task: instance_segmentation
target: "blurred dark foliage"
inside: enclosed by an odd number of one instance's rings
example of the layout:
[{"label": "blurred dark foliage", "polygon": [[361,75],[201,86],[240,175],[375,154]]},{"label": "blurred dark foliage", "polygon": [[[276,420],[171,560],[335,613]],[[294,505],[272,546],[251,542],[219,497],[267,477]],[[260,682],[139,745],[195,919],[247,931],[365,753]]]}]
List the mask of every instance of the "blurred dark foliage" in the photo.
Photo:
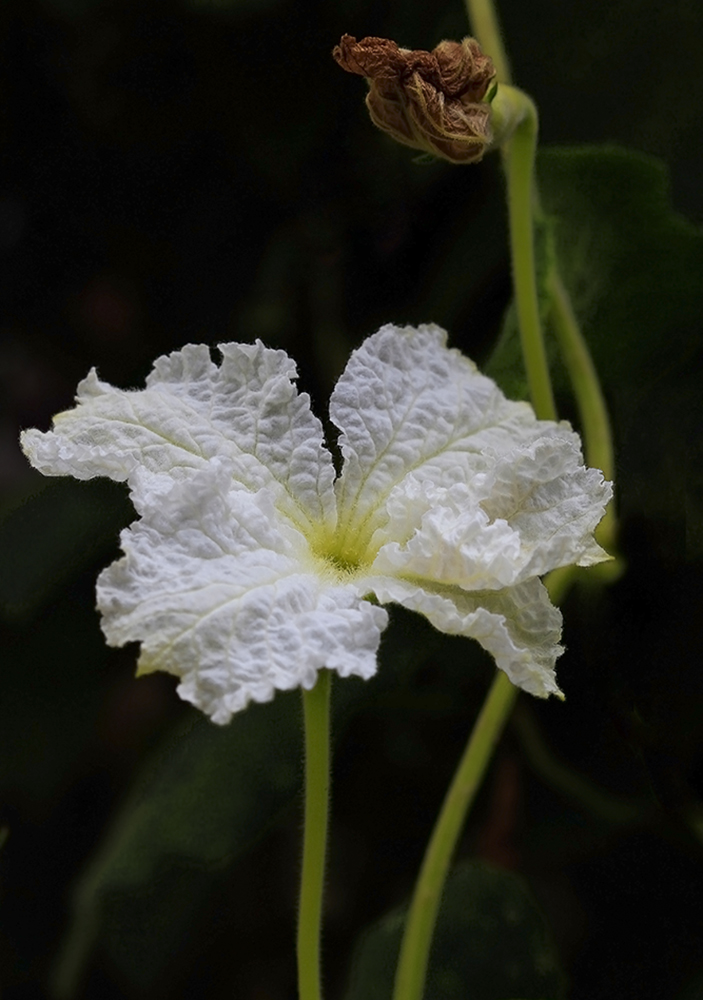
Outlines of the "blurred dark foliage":
[{"label": "blurred dark foliage", "polygon": [[[214,856],[196,845],[210,827],[187,829],[199,866],[153,859],[153,881],[121,896],[117,875],[89,944],[75,929],[74,887],[119,816],[129,817],[136,775],[147,789],[191,750],[195,719],[164,676],[133,680],[134,649],[107,650],[93,606],[95,573],[117,554],[117,533],[133,516],[123,490],[110,484],[47,482],[30,470],[16,443],[20,427],[47,427],[91,365],[117,386],[138,386],[156,356],[190,342],[262,339],[293,354],[319,413],[350,349],[383,322],[439,322],[451,331],[452,342],[482,363],[496,341],[511,294],[498,158],[471,169],[419,164],[370,126],[363,107],[363,84],[339,71],[329,54],[342,33],[387,36],[424,49],[467,32],[462,5],[370,0],[130,0],[5,0],[0,9],[0,658],[0,820],[9,835],[0,855],[2,992],[5,1000],[47,997],[71,927],[85,966],[76,995],[91,1000],[236,996],[242,1000],[286,1000],[295,996],[293,946],[300,821],[296,760],[271,753],[276,795],[247,802],[246,822]],[[701,565],[700,472],[688,493],[661,500],[658,464],[701,457],[694,430],[703,387],[694,351],[684,374],[625,385],[631,423],[614,426],[626,505],[621,542],[629,571],[608,593],[581,586],[568,597],[561,679],[568,701],[525,704],[498,751],[460,852],[524,876],[546,917],[574,1000],[698,1000],[703,994],[703,710]],[[325,953],[330,1000],[343,995],[361,929],[405,902],[442,796],[491,676],[491,665],[472,644],[440,637],[399,611],[384,641],[383,670],[363,691],[340,683]],[[618,142],[661,157],[670,169],[673,206],[696,224],[703,220],[700,169],[703,139],[703,10],[697,2],[503,0],[501,11],[516,79],[538,101],[545,143]],[[234,751],[245,736],[235,729],[209,738]],[[295,733],[295,698],[277,707]],[[251,761],[268,760],[252,736]],[[646,284],[647,260],[635,262]]]}]

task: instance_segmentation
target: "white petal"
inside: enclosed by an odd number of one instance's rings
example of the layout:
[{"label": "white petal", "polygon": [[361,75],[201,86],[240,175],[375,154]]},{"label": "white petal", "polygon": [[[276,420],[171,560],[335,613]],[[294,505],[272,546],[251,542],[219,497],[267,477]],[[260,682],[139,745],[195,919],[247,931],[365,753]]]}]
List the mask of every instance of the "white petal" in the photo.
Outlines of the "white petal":
[{"label": "white petal", "polygon": [[491,469],[475,474],[469,482],[446,487],[409,475],[390,494],[387,505],[389,520],[374,536],[373,547],[380,547],[371,570],[462,587],[468,590],[501,589],[543,574],[556,567],[573,564],[589,565],[609,557],[593,539],[593,531],[603,514],[612,492],[599,470],[584,468],[578,437],[564,425],[543,425],[543,436],[529,444],[519,444],[506,454],[494,457]]},{"label": "white petal", "polygon": [[376,670],[376,649],[388,616],[384,610],[360,598],[354,588],[318,573],[304,537],[276,514],[268,492],[228,491],[230,472],[226,465],[216,462],[189,481],[179,483],[121,537],[125,556],[102,573],[98,582],[98,604],[103,616],[103,629],[110,645],[141,641],[140,673],[162,669],[181,677],[179,693],[222,724],[251,700],[268,701],[277,689],[313,686],[319,669],[326,667],[346,676],[370,677]]},{"label": "white petal", "polygon": [[45,434],[33,429],[22,434],[22,446],[33,465],[46,475],[71,475],[82,480],[102,475],[131,484],[137,504],[149,504],[151,494],[168,491],[173,482],[190,476],[216,456],[229,459],[234,481],[252,492],[267,486],[273,490],[277,506],[300,526],[315,520],[334,524],[333,465],[324,446],[321,425],[311,413],[307,394],[299,395],[293,383],[296,367],[284,351],[269,350],[260,344],[222,344],[223,361],[220,368],[212,362],[207,345],[191,345],[157,360],[144,390],[122,391],[100,381],[93,370],[78,388],[76,409],[56,415],[53,430]]},{"label": "white petal", "polygon": [[520,534],[504,520],[491,523],[489,516],[481,507],[468,487],[464,483],[445,488],[410,476],[391,492],[387,507],[390,521],[374,535],[375,545],[381,544],[370,572],[416,577],[419,581],[456,585],[469,590],[498,589],[514,583],[521,554]]},{"label": "white petal", "polygon": [[481,506],[493,522],[504,521],[519,535],[521,546],[514,583],[545,573],[554,568],[573,564],[588,566],[610,558],[592,537],[612,495],[612,485],[604,481],[601,470],[584,468],[579,437],[562,424],[554,424],[537,440],[500,457],[490,471],[474,481],[473,488]]},{"label": "white petal", "polygon": [[385,577],[367,579],[365,583],[381,602],[392,601],[425,615],[436,628],[445,633],[469,636],[475,639],[494,657],[497,666],[505,672],[514,684],[531,694],[543,697],[560,693],[555,676],[555,660],[564,651],[559,644],[562,620],[560,611],[552,605],[543,584],[537,578],[504,590],[468,593],[457,588],[422,586],[409,581]]},{"label": "white petal", "polygon": [[335,389],[330,404],[330,416],[342,432],[339,441],[344,458],[343,474],[337,484],[339,517],[349,535],[357,535],[363,546],[386,518],[386,501],[392,489],[409,474],[438,485],[469,481],[476,472],[488,469],[497,456],[539,435],[541,425],[527,403],[507,401],[494,382],[480,374],[472,362],[456,350],[446,348],[447,333],[433,325],[399,328],[389,324],[367,339],[352,356]]}]

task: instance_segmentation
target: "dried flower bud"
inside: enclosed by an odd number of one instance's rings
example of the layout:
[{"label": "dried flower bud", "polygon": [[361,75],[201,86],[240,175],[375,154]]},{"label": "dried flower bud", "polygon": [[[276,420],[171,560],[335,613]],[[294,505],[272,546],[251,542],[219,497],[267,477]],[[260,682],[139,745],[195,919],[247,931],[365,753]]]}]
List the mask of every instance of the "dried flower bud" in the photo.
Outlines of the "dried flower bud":
[{"label": "dried flower bud", "polygon": [[373,122],[401,143],[456,163],[479,162],[491,140],[490,105],[483,100],[496,73],[491,59],[483,54],[477,42],[468,36],[462,42],[442,41],[432,52],[402,49],[392,40],[370,37],[357,41],[353,36],[344,35],[332,55],[342,69],[367,77],[370,87],[366,102]]}]

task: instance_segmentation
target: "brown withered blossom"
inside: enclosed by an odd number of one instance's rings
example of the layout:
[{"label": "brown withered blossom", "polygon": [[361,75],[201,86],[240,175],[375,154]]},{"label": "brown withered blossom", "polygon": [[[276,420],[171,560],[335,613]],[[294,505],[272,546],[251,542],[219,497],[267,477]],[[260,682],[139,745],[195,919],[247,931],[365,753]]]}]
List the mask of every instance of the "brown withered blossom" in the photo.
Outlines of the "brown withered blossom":
[{"label": "brown withered blossom", "polygon": [[456,163],[470,163],[479,161],[491,140],[490,123],[490,105],[483,100],[496,73],[491,59],[483,54],[476,40],[467,37],[460,42],[442,41],[431,51],[402,49],[390,39],[368,37],[357,41],[353,36],[344,35],[332,55],[343,69],[367,78],[370,87],[366,102],[373,122],[401,143]]}]

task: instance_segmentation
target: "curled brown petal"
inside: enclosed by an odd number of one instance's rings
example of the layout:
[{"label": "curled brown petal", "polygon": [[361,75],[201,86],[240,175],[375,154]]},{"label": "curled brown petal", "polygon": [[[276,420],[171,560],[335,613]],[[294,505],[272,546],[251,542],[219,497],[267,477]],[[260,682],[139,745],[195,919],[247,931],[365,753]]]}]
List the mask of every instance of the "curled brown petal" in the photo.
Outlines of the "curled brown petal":
[{"label": "curled brown petal", "polygon": [[480,102],[484,98],[489,86],[495,75],[495,69],[491,59],[482,53],[480,46],[475,39],[467,37],[460,43],[452,41],[443,41],[432,51],[439,69],[442,91],[448,98],[459,97],[475,102]]},{"label": "curled brown petal", "polygon": [[344,35],[333,51],[333,56],[340,66],[349,72],[365,76],[370,86],[367,102],[372,121],[402,143],[459,163],[479,161],[491,139],[489,106],[482,101],[495,74],[492,60],[484,55],[475,39],[465,38],[462,42],[442,41],[432,52],[402,49],[393,40],[370,37],[357,41],[353,36]]},{"label": "curled brown petal", "polygon": [[344,34],[333,50],[333,57],[342,68],[350,72],[375,80],[399,80],[405,62],[402,52],[393,40],[374,37],[367,37],[358,42],[353,36]]}]

